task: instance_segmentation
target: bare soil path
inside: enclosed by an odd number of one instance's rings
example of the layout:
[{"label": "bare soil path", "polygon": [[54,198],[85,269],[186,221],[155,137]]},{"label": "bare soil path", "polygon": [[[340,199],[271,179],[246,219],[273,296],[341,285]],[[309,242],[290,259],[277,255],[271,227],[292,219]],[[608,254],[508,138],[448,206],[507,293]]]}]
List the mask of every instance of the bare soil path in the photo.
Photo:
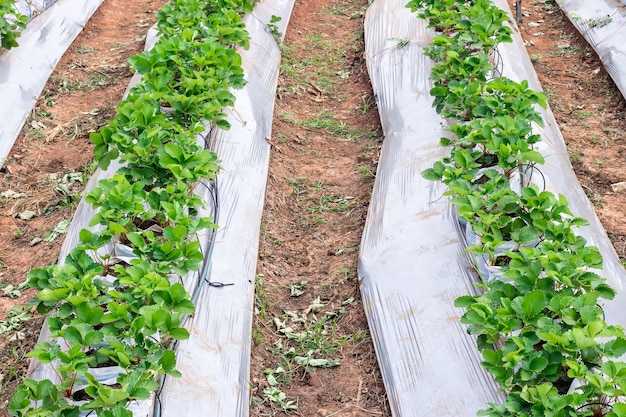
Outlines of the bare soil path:
[{"label": "bare soil path", "polygon": [[359,245],[371,192],[381,138],[379,119],[364,61],[363,17],[368,2],[361,0],[297,1],[283,46],[283,58],[273,126],[272,150],[258,266],[256,317],[253,332],[251,416],[271,416],[289,413],[304,416],[390,416],[380,375],[360,297],[356,270]]}]

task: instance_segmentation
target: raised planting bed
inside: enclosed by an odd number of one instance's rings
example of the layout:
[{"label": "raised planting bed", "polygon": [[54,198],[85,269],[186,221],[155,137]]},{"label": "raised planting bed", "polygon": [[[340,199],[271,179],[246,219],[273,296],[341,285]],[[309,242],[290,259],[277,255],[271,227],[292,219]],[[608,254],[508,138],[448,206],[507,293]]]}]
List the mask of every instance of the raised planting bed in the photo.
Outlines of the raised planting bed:
[{"label": "raised planting bed", "polygon": [[[408,368],[382,366],[394,413],[403,416],[462,409],[457,415],[475,415],[477,408],[465,407],[467,396],[431,383],[433,360],[441,363],[448,380],[463,386],[471,380],[471,368],[480,361],[497,383],[506,400],[494,400],[481,415],[547,415],[553,412],[571,415],[624,414],[619,359],[626,349],[626,340],[620,327],[625,321],[621,292],[616,297],[614,287],[621,289],[626,279],[623,268],[573,173],[559,132],[515,27],[506,22],[508,5],[503,2],[476,1],[466,4],[446,0],[410,2],[432,29],[433,44],[417,30],[401,25],[393,38],[377,27],[372,33],[385,40],[367,55],[375,63],[382,54],[393,56],[392,65],[369,64],[373,75],[403,66],[403,76],[380,77],[388,84],[383,88],[374,83],[387,136],[393,139],[404,136],[426,146],[415,160],[398,145],[385,144],[392,157],[382,157],[369,219],[361,254],[364,297],[370,298],[368,311],[379,358],[392,357],[399,363],[415,363]],[[449,363],[462,363],[466,353],[458,348],[464,337],[441,317],[453,320],[450,293],[459,285],[457,268],[437,273],[436,266],[422,267],[428,262],[456,265],[464,255],[448,253],[446,245],[456,242],[445,237],[458,222],[476,234],[467,250],[473,263],[482,259],[488,268],[477,268],[480,293],[459,297],[455,305],[467,309],[461,320],[476,337],[483,360],[453,369]],[[437,162],[441,148],[428,148],[427,143],[438,122],[444,126],[441,142],[447,154]],[[422,108],[399,118],[405,108],[431,99],[441,119]],[[424,178],[442,181],[444,185],[421,186],[411,173],[424,170]],[[443,231],[438,241],[423,220],[430,215]],[[487,385],[476,384],[472,387],[479,401],[490,393]],[[435,65],[423,58],[402,66],[411,54],[425,52]],[[409,403],[404,398],[412,393],[429,401]],[[500,268],[499,278],[488,276],[487,269]],[[415,88],[432,93],[433,99],[412,92]],[[407,92],[398,99],[384,90]],[[426,288],[426,295],[413,293],[413,287]],[[431,345],[431,339],[440,343],[439,352]],[[442,209],[436,207],[452,203],[455,208]],[[447,407],[433,411],[431,403]],[[395,26],[400,13],[391,14]],[[411,206],[413,211],[392,208]]]},{"label": "raised planting bed", "polygon": [[[3,116],[3,124],[0,130],[0,167],[4,163],[16,139],[44,86],[58,62],[94,12],[101,4],[103,0],[60,0],[56,2],[43,2],[38,6],[33,2],[18,1],[19,8],[15,9],[12,1],[3,0],[0,4],[0,38],[3,44],[0,53],[0,112]],[[25,23],[30,19],[30,15],[34,16],[31,22]]]},{"label": "raised planting bed", "polygon": [[[237,415],[247,415],[247,375],[240,370],[247,369],[252,292],[241,290],[241,286],[253,289],[254,270],[244,256],[224,263],[241,282],[225,283],[219,261],[210,265],[211,253],[224,251],[215,248],[214,223],[220,217],[236,224],[242,209],[247,216],[253,204],[234,204],[241,190],[231,190],[225,177],[224,198],[217,195],[218,156],[208,148],[219,128],[230,129],[225,112],[237,99],[230,89],[245,86],[241,56],[233,49],[249,49],[250,36],[239,16],[253,10],[250,3],[207,4],[190,1],[174,1],[157,13],[159,39],[153,48],[131,59],[133,66],[143,77],[119,106],[117,117],[92,136],[98,161],[103,170],[92,179],[63,248],[61,264],[31,271],[28,284],[41,290],[35,303],[39,311],[50,313],[41,341],[29,356],[37,359],[33,374],[20,385],[9,406],[13,416],[33,415],[45,408],[50,415],[96,415],[109,416],[152,415],[156,415],[180,413],[178,399],[202,414],[220,415],[216,410],[230,410]],[[258,70],[243,96],[243,113],[250,116],[245,133],[252,140],[244,146],[253,149],[270,128],[268,114],[246,112],[255,100],[272,98],[274,85],[259,85]],[[246,57],[266,63],[264,70],[276,74],[279,57],[276,41],[262,23],[252,24],[255,46]],[[189,345],[181,346],[182,363],[187,365],[186,379],[215,381],[215,385],[201,389],[209,397],[200,405],[195,399],[197,393],[186,389],[182,395],[164,376],[181,376],[175,351],[179,341],[188,339],[192,333]],[[216,286],[228,289],[232,285],[243,301],[225,306],[224,315],[241,317],[241,321],[224,321],[193,304],[215,296]],[[233,343],[233,356],[222,355],[223,362],[241,361],[233,373],[200,354],[197,342],[207,336],[214,347]],[[198,365],[185,362],[189,355],[211,366],[198,376]],[[225,335],[201,332],[205,326],[236,335],[234,342]],[[237,171],[230,155],[224,156],[231,174]],[[225,389],[218,400],[208,394],[221,387]],[[291,2],[281,4],[286,23]],[[258,232],[259,226],[246,219],[243,225]],[[267,8],[260,8],[257,14],[272,19]],[[106,367],[104,375],[93,368]],[[243,268],[251,277],[239,275]],[[246,154],[239,146],[237,156]],[[267,165],[267,158],[258,161]]]}]

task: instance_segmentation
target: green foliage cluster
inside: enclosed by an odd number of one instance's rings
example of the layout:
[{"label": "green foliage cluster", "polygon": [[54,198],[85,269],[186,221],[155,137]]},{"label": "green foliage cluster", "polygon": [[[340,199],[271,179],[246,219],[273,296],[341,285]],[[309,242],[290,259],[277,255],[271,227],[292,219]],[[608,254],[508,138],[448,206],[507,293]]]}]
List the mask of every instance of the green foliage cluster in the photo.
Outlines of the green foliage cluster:
[{"label": "green foliage cluster", "polygon": [[[9,404],[11,416],[28,417],[42,416],[71,417],[90,414],[102,417],[133,417],[127,406],[131,402],[149,399],[163,375],[179,376],[173,347],[176,341],[189,338],[182,320],[195,310],[190,297],[179,278],[199,269],[203,258],[197,234],[214,226],[212,219],[198,214],[205,204],[193,190],[198,183],[215,177],[219,168],[217,155],[198,144],[198,135],[203,132],[207,121],[220,128],[229,129],[223,110],[236,100],[229,88],[241,88],[245,83],[238,48],[248,48],[249,37],[239,15],[252,11],[253,0],[173,0],[157,12],[159,39],[154,48],[130,59],[131,66],[144,77],[119,106],[116,117],[91,136],[98,164],[105,170],[115,158],[122,162],[122,168],[110,178],[101,181],[85,198],[97,210],[89,225],[94,228],[81,230],[78,244],[61,265],[53,265],[31,271],[27,284],[40,290],[33,303],[40,313],[49,313],[50,339],[38,344],[28,356],[52,367],[59,381],[24,379]],[[92,368],[115,365],[121,368],[115,384],[105,384],[93,376]],[[135,257],[127,264],[116,257],[115,249],[123,244],[131,248]]]},{"label": "green foliage cluster", "polygon": [[29,18],[19,13],[14,6],[14,0],[0,0],[0,46],[8,50],[14,47],[18,46],[17,38],[18,38],[22,29],[24,29]]},{"label": "green foliage cluster", "polygon": [[[617,360],[626,350],[626,339],[623,328],[605,323],[601,300],[614,298],[615,292],[595,271],[603,266],[599,250],[575,233],[576,228],[587,224],[586,220],[573,215],[564,196],[545,191],[525,178],[524,172],[544,163],[543,156],[532,147],[541,138],[533,132],[533,124],[543,125],[537,106],[546,107],[546,95],[530,90],[526,81],[518,83],[499,75],[494,66],[498,42],[512,42],[506,14],[487,0],[413,0],[407,5],[436,31],[432,44],[424,52],[435,62],[432,70],[434,107],[448,122],[449,137],[441,138],[442,145],[450,147],[450,155],[423,172],[425,178],[443,182],[448,188],[446,194],[458,209],[458,213],[477,236],[477,242],[467,248],[475,259],[486,259],[488,265],[501,267],[502,277],[482,276],[482,295],[458,297],[455,304],[466,309],[462,321],[476,338],[483,357],[482,366],[492,374],[507,398],[503,404],[492,404],[479,415],[494,417],[593,416],[626,417],[626,405],[619,400],[626,395],[626,364]],[[512,180],[517,171],[520,180]]]}]

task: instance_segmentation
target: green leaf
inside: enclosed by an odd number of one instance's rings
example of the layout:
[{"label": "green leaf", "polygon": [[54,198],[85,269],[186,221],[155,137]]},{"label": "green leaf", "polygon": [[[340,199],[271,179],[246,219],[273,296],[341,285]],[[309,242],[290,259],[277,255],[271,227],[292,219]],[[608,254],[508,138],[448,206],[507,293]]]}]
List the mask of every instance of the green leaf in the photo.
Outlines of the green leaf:
[{"label": "green leaf", "polygon": [[422,171],[422,177],[426,179],[432,181],[439,181],[443,178],[442,177],[441,175],[437,174],[433,168],[429,168]]},{"label": "green leaf", "polygon": [[81,334],[78,329],[72,326],[68,326],[64,331],[64,339],[69,343],[72,345],[82,345],[83,339]]},{"label": "green leaf", "polygon": [[58,301],[64,299],[70,292],[70,288],[60,288],[52,290],[53,289],[45,288],[40,291],[38,295],[38,299],[42,301]]},{"label": "green leaf", "polygon": [[226,120],[222,119],[218,119],[213,122],[217,125],[216,126],[224,130],[229,130],[231,126],[229,122]]},{"label": "green leaf", "polygon": [[174,339],[179,340],[184,340],[189,338],[189,332],[184,328],[183,328],[177,327],[179,328],[174,328],[170,330],[169,330],[168,334]]},{"label": "green leaf", "polygon": [[188,297],[187,291],[185,289],[183,285],[179,283],[175,283],[169,288],[169,292],[171,297],[174,304],[176,304],[185,299]]},{"label": "green leaf", "polygon": [[580,328],[573,328],[572,333],[573,339],[578,349],[583,349],[589,347],[597,346],[597,342],[593,338],[588,336],[584,329]]},{"label": "green leaf", "polygon": [[84,338],[84,345],[87,346],[93,346],[98,344],[102,342],[103,340],[103,333],[99,331],[93,331],[88,333],[87,333]]},{"label": "green leaf", "polygon": [[549,363],[547,359],[543,357],[539,356],[532,359],[528,365],[528,369],[533,372],[540,372],[544,370],[548,364]]},{"label": "green leaf", "polygon": [[600,297],[608,300],[612,300],[615,296],[617,291],[608,285],[603,283],[603,284],[598,285],[594,290],[599,293]]},{"label": "green leaf", "polygon": [[612,411],[615,415],[617,417],[626,417],[626,404],[619,402],[618,403],[614,403],[612,407]]},{"label": "green leaf", "polygon": [[160,360],[159,361],[160,364],[166,372],[170,372],[174,370],[176,366],[176,356],[173,350],[165,350]]},{"label": "green leaf", "polygon": [[536,316],[546,307],[547,303],[546,297],[543,291],[539,290],[533,290],[524,296],[521,308],[525,319],[529,320],[534,318]]},{"label": "green leaf", "polygon": [[527,151],[522,154],[522,160],[525,161],[534,162],[538,164],[542,164],[546,163],[544,158],[539,152],[535,151]]}]

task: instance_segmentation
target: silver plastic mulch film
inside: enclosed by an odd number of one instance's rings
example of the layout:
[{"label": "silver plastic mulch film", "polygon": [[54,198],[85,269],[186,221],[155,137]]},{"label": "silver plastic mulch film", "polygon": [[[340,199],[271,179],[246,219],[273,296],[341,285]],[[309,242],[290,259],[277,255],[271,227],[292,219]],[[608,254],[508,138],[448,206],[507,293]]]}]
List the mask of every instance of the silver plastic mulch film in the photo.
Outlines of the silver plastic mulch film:
[{"label": "silver plastic mulch film", "polygon": [[626,96],[626,0],[557,0],[558,4],[572,23],[597,53],[606,69],[625,98]]},{"label": "silver plastic mulch film", "polygon": [[[0,130],[0,167],[4,163],[17,137],[57,63],[103,0],[58,0],[30,21],[18,39],[19,46],[0,54],[0,115],[2,115],[2,126]],[[40,1],[35,4],[47,5],[50,1]]]},{"label": "silver plastic mulch film", "polygon": [[[503,399],[492,379],[480,366],[481,355],[459,319],[462,311],[452,306],[456,297],[476,291],[472,283],[476,276],[464,251],[465,243],[458,221],[449,202],[442,195],[445,190],[443,185],[422,179],[421,172],[449,152],[439,145],[443,120],[433,111],[429,76],[432,63],[423,54],[423,48],[430,44],[432,35],[418,18],[405,7],[406,1],[375,0],[366,14],[366,57],[385,136],[360,252],[359,273],[364,304],[393,415],[407,417],[427,415],[474,416],[491,401],[499,403]],[[564,142],[551,111],[540,109],[546,127],[534,127],[544,140],[537,146],[547,160],[540,168],[546,179],[546,189],[564,194],[568,198],[572,211],[591,222],[579,232],[592,244],[598,246],[604,258],[603,275],[618,292],[616,299],[605,303],[607,321],[612,324],[626,325],[624,285],[626,274],[590,203],[571,168]],[[502,75],[517,81],[528,80],[532,89],[542,90],[518,31],[514,28],[514,43],[498,46]],[[511,13],[505,0],[494,0],[499,7]]]},{"label": "silver plastic mulch film", "polygon": [[[284,34],[293,6],[293,0],[270,0],[256,6],[253,14],[245,17],[244,21],[251,36],[250,50],[240,51],[248,84],[243,89],[234,91],[237,101],[227,117],[232,126],[229,131],[208,128],[198,138],[199,144],[209,144],[221,160],[222,171],[214,182],[201,184],[195,190],[209,205],[199,216],[213,216],[218,226],[218,232],[198,236],[206,258],[200,270],[182,278],[196,305],[196,313],[184,323],[191,337],[176,346],[178,367],[183,376],[179,378],[166,378],[152,399],[129,405],[135,417],[212,416],[248,416],[250,352],[254,291],[259,234],[269,159],[273,103],[277,84],[280,53],[277,41],[266,27],[273,15],[281,17],[276,29]],[[76,245],[80,230],[87,227],[95,212],[83,199],[79,205],[61,250],[61,261]],[[97,170],[86,187],[87,191],[93,189],[99,180],[111,177],[120,166],[114,161],[107,171]],[[53,371],[48,365],[32,364],[32,378],[57,380]],[[102,249],[119,258],[133,254],[120,252],[119,245]],[[155,31],[150,31],[146,41],[146,48],[150,48],[156,40]],[[47,339],[48,329],[45,325],[40,336],[41,341]],[[140,78],[137,74],[130,83],[129,87],[138,82]]]}]

